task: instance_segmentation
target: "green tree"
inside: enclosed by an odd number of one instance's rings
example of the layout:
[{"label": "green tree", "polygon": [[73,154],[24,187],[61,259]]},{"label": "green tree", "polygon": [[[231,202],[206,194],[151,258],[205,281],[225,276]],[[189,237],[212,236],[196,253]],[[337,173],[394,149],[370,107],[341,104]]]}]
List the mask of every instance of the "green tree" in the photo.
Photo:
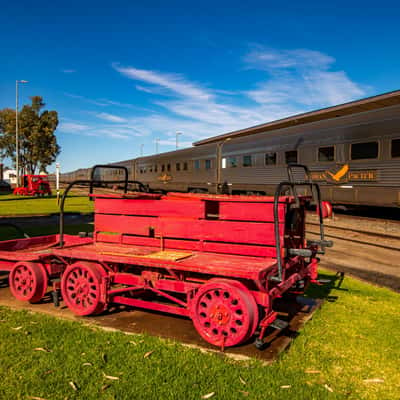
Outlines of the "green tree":
[{"label": "green tree", "polygon": [[[60,152],[55,133],[58,123],[58,113],[55,111],[42,110],[45,105],[41,96],[33,96],[31,99],[31,105],[25,105],[18,114],[19,126],[19,159],[21,170],[27,173],[34,174],[41,171],[45,171],[48,166],[53,163]],[[7,108],[0,111],[0,156],[10,157],[15,163],[15,129],[16,125],[15,116],[15,110]]]}]

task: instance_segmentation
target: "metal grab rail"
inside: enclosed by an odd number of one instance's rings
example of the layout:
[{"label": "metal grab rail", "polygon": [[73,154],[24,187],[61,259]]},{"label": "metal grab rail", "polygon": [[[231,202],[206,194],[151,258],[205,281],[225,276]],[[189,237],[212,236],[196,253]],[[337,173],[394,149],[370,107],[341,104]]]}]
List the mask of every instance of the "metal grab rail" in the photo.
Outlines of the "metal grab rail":
[{"label": "metal grab rail", "polygon": [[[289,181],[281,182],[277,187],[274,197],[274,230],[276,250],[277,255],[278,275],[271,277],[271,280],[281,282],[283,274],[281,248],[281,242],[279,232],[279,216],[278,211],[279,199],[282,194],[284,188],[289,188],[295,200],[296,206],[297,207],[301,206],[296,187],[300,186],[305,187],[303,186],[310,187],[312,198],[314,201],[314,193],[316,193],[316,199],[319,210],[319,215],[320,235],[321,243],[324,243],[324,229],[322,211],[321,192],[318,184],[312,182],[310,171],[307,166],[300,164],[289,164],[287,167]],[[294,179],[293,168],[300,168],[304,169],[307,179],[306,181],[295,181]]]},{"label": "metal grab rail", "polygon": [[[99,164],[93,167],[91,171],[91,180],[76,180],[70,183],[65,190],[61,198],[60,204],[59,223],[59,247],[62,248],[64,244],[64,207],[66,198],[69,192],[73,186],[78,185],[89,185],[89,195],[93,194],[93,188],[98,185],[99,186],[105,183],[107,184],[112,183],[124,183],[124,193],[127,193],[129,183],[130,184],[137,184],[139,187],[139,191],[145,192],[149,192],[149,188],[142,183],[138,181],[128,181],[128,169],[123,166],[105,165]],[[109,169],[120,169],[125,172],[125,176],[124,180],[106,180],[108,181],[94,179],[96,169],[100,168]]]}]

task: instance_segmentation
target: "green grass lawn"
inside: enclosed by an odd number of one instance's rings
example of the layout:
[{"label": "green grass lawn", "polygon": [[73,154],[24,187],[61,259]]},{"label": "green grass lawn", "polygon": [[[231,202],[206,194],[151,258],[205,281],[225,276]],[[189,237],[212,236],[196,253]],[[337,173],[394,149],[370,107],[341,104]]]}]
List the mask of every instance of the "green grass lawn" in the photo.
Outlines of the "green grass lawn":
[{"label": "green grass lawn", "polygon": [[[233,361],[220,355],[204,354],[197,350],[184,347],[177,343],[143,335],[128,335],[106,332],[74,322],[57,319],[43,315],[0,308],[0,399],[7,399],[185,399],[199,399],[203,398],[226,399],[399,399],[400,387],[400,295],[383,288],[378,288],[350,278],[345,278],[341,288],[311,288],[310,295],[326,298],[325,304],[305,326],[290,348],[272,365],[266,366],[257,361],[243,362]],[[333,277],[333,273],[324,271],[324,277]]]},{"label": "green grass lawn", "polygon": [[[30,197],[16,196],[12,195],[0,195],[0,215],[4,216],[11,215],[20,215],[51,214],[60,212],[56,197],[54,196],[40,198]],[[93,212],[93,202],[89,201],[88,196],[72,196],[67,198],[65,205],[65,211],[69,212],[88,213]]]}]

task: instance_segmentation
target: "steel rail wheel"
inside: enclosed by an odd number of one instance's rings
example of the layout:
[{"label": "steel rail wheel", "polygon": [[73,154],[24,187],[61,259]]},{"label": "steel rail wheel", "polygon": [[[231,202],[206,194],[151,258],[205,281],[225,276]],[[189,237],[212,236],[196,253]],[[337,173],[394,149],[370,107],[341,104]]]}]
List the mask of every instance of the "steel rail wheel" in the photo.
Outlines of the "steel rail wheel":
[{"label": "steel rail wheel", "polygon": [[43,297],[46,294],[48,278],[45,268],[40,264],[29,262],[17,262],[11,270],[9,277],[9,283],[11,292],[18,300],[27,301],[34,303],[39,302]]},{"label": "steel rail wheel", "polygon": [[204,340],[214,345],[224,347],[234,346],[244,342],[250,338],[254,333],[258,324],[259,315],[257,305],[254,298],[245,286],[238,282],[227,280],[217,280],[212,280],[205,284],[199,289],[191,303],[191,318],[196,329]]},{"label": "steel rail wheel", "polygon": [[62,276],[61,283],[61,291],[63,299],[68,307],[76,314],[84,316],[85,315],[98,314],[105,310],[107,304],[103,298],[105,287],[103,278],[107,276],[106,271],[98,264],[87,262],[76,262],[66,268]]}]

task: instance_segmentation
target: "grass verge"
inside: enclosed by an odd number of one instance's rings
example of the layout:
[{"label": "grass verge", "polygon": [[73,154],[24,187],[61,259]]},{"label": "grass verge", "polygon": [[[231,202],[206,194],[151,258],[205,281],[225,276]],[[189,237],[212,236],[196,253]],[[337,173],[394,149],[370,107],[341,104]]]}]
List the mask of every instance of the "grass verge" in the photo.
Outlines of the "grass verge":
[{"label": "grass verge", "polygon": [[[400,357],[399,328],[400,295],[383,288],[379,288],[346,277],[341,287],[313,287],[308,294],[325,298],[325,304],[305,326],[288,351],[272,366],[264,366],[258,361],[236,362],[217,355],[205,354],[173,342],[143,335],[128,336],[118,332],[112,333],[74,322],[60,320],[47,316],[0,308],[0,399],[27,399],[31,398],[58,399],[199,399],[203,398],[224,399],[397,399],[400,391],[398,361]],[[333,277],[333,273],[323,271],[323,277]]]},{"label": "grass verge", "polygon": [[[8,195],[0,195],[0,216],[15,215],[32,215],[53,214],[59,212],[59,207],[57,201],[56,196],[44,197],[39,198]],[[93,202],[89,201],[88,196],[75,196],[68,197],[65,203],[65,211],[67,212],[88,213],[93,212]]]}]

